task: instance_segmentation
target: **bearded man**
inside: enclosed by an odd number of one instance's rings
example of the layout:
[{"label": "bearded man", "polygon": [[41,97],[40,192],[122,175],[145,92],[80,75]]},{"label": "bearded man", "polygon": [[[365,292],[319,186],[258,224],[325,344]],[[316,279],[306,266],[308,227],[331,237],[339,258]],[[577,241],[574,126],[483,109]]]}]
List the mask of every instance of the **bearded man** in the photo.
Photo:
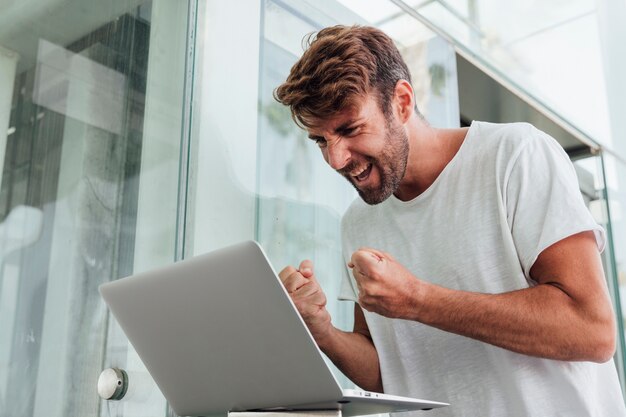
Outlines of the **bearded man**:
[{"label": "bearded man", "polygon": [[606,237],[584,205],[571,161],[555,140],[527,123],[495,124],[474,121],[469,128],[435,129],[417,111],[409,70],[390,38],[376,28],[335,26],[320,31],[291,71],[289,77],[274,93],[278,101],[290,107],[294,119],[318,145],[326,162],[356,188],[360,197],[348,209],[342,221],[342,244],[347,272],[342,282],[341,298],[354,301],[354,331],[346,332],[333,327],[311,260],[281,270],[280,277],[321,350],[356,384],[367,390],[447,401],[451,406],[428,412],[430,416],[626,416],[614,362],[616,328],[600,257]]}]

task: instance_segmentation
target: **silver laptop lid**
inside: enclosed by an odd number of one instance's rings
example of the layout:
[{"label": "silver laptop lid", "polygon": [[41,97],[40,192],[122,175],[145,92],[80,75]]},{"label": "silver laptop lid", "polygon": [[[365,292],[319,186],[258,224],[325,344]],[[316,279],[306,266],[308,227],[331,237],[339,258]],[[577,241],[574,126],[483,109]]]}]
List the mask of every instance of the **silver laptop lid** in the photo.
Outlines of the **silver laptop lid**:
[{"label": "silver laptop lid", "polygon": [[342,391],[276,274],[257,242],[249,241],[179,262],[158,270],[104,284],[98,289],[150,373],[175,412],[180,415],[194,415],[220,413],[230,410],[245,410],[338,400],[342,397]]}]

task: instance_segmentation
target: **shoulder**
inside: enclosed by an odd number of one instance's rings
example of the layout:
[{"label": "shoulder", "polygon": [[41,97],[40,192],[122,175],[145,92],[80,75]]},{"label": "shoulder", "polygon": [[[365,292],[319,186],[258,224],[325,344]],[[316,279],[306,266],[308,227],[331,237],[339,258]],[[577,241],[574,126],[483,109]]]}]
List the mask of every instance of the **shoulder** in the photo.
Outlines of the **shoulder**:
[{"label": "shoulder", "polygon": [[478,146],[499,148],[505,148],[513,151],[525,145],[528,141],[532,141],[537,136],[540,131],[530,124],[522,122],[518,123],[502,123],[474,122],[469,132],[477,139],[475,142]]},{"label": "shoulder", "polygon": [[560,145],[550,136],[528,123],[523,122],[517,123],[506,123],[500,124],[484,122],[473,122],[472,127],[473,142],[475,151],[484,156],[489,155],[504,165],[516,163],[522,153],[544,152],[565,154]]}]

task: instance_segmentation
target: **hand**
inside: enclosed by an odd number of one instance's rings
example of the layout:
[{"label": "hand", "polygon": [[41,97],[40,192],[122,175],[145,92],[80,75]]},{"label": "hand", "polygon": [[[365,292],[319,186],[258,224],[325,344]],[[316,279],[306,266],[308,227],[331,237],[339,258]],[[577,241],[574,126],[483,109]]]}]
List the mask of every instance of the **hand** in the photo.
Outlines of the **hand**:
[{"label": "hand", "polygon": [[369,248],[361,248],[354,252],[348,265],[351,269],[359,290],[359,305],[366,310],[391,318],[401,318],[410,319],[414,317],[418,306],[417,297],[421,281],[414,276],[388,253]]},{"label": "hand", "polygon": [[300,265],[298,270],[289,265],[279,273],[279,277],[314,338],[319,344],[320,340],[327,336],[332,328],[331,323],[331,318],[326,308],[327,299],[319,284],[315,278],[313,271],[313,263],[308,260],[304,260]]}]

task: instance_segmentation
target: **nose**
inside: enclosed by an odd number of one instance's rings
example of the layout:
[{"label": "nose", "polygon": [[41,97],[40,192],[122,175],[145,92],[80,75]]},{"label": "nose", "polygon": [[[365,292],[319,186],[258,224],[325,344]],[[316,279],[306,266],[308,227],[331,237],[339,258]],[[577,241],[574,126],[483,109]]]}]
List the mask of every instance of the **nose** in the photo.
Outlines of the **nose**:
[{"label": "nose", "polygon": [[339,170],[345,167],[348,163],[350,159],[351,154],[347,146],[342,140],[337,141],[329,142],[326,150],[326,161],[334,170]]}]

